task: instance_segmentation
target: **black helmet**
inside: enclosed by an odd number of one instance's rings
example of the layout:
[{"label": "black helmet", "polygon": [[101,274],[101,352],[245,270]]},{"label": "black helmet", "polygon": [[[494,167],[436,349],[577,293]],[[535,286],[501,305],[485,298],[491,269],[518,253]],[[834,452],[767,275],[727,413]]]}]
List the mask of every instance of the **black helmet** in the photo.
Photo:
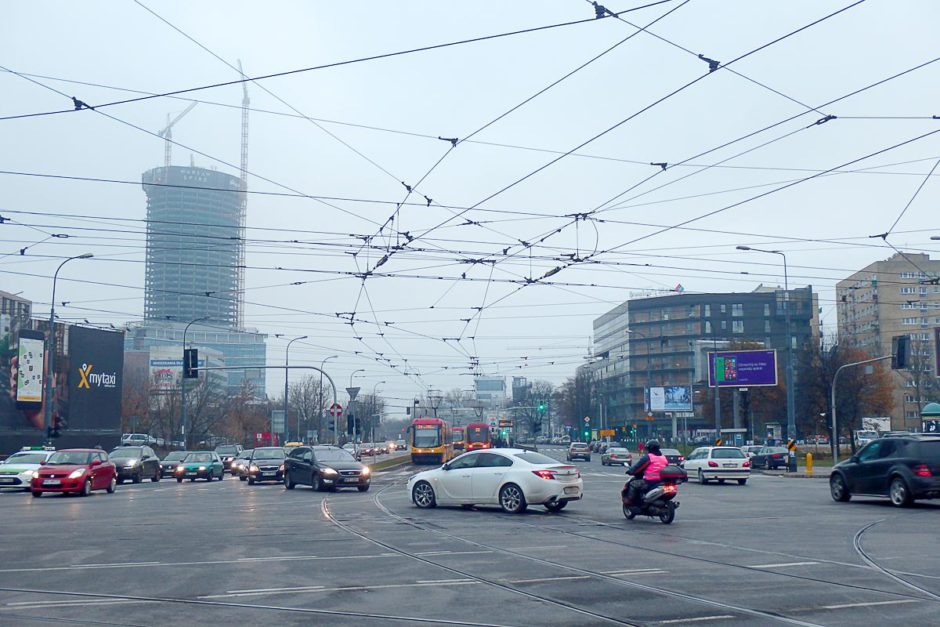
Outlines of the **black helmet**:
[{"label": "black helmet", "polygon": [[645,445],[647,450],[654,453],[659,454],[660,450],[660,443],[656,440],[650,440]]}]

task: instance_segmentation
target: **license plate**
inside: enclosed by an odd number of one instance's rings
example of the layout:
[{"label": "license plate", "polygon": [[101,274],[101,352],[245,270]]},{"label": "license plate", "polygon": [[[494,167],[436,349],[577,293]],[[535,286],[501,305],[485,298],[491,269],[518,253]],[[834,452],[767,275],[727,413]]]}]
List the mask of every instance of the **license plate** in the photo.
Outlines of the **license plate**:
[{"label": "license plate", "polygon": [[578,492],[578,488],[575,486],[571,486],[573,487],[565,487],[564,489],[564,493],[567,494],[575,494]]},{"label": "license plate", "polygon": [[263,471],[262,476],[268,477],[273,476],[277,473],[271,472],[264,472]]},{"label": "license plate", "polygon": [[0,478],[0,484],[14,483],[14,479],[12,478]]},{"label": "license plate", "polygon": [[60,485],[61,485],[61,481],[57,479],[51,479],[49,480],[45,480],[43,481],[43,485],[53,486]]},{"label": "license plate", "polygon": [[195,472],[190,472],[186,473],[186,476],[197,476],[197,473]]},{"label": "license plate", "polygon": [[730,464],[724,464],[723,466],[726,468],[736,468],[737,465],[732,463]]},{"label": "license plate", "polygon": [[342,480],[346,483],[358,483],[358,478],[345,478]]}]

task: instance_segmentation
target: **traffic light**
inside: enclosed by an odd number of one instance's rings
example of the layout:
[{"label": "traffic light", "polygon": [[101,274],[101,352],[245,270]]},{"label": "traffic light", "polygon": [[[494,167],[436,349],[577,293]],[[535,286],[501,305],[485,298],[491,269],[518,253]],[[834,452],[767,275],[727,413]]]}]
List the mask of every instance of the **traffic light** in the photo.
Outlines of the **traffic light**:
[{"label": "traffic light", "polygon": [[347,420],[346,433],[351,435],[354,431],[354,424],[355,420],[353,414],[347,414]]},{"label": "traffic light", "polygon": [[354,420],[354,431],[356,435],[361,435],[362,431],[361,421],[357,416]]},{"label": "traffic light", "polygon": [[64,428],[65,424],[63,418],[59,416],[55,416],[53,419],[53,422],[51,426],[47,428],[47,438],[57,438],[61,435],[60,431]]},{"label": "traffic light", "polygon": [[587,428],[583,430],[583,441],[588,442],[590,439],[591,432],[590,429]]},{"label": "traffic light", "polygon": [[546,408],[545,403],[544,401],[540,401],[538,407],[538,412],[540,413],[544,413]]},{"label": "traffic light", "polygon": [[910,338],[908,335],[892,336],[892,360],[891,367],[896,370],[901,369],[907,369],[909,366],[909,358]]},{"label": "traffic light", "polygon": [[332,416],[329,420],[328,424],[328,428],[331,432],[335,431],[335,420]]},{"label": "traffic light", "polygon": [[198,349],[192,348],[184,349],[184,378],[190,379],[194,378],[198,378]]}]

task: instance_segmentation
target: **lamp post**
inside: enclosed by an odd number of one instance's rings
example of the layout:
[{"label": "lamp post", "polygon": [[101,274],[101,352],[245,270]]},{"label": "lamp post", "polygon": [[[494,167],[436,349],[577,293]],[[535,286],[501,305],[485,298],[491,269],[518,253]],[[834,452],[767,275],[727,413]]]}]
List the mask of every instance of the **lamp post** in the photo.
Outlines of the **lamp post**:
[{"label": "lamp post", "polygon": [[[321,362],[320,371],[320,381],[318,391],[318,410],[322,426],[323,398],[323,368],[327,360],[339,357],[336,355],[325,357]],[[334,444],[338,444],[338,437],[336,429],[334,427]]]},{"label": "lamp post", "polygon": [[[381,381],[376,383],[373,387],[372,402],[373,407],[377,412],[378,406],[376,400],[376,390],[378,386],[386,383],[386,381]],[[374,431],[375,424],[372,418],[376,415],[370,414],[370,441],[374,443],[375,442]]]},{"label": "lamp post", "polygon": [[348,416],[353,417],[352,424],[347,424],[347,431],[352,437],[353,442],[356,442],[355,421],[355,415],[358,411],[358,404],[356,401],[356,397],[358,393],[358,388],[353,388],[353,378],[356,373],[361,372],[365,372],[365,369],[361,368],[353,371],[350,375],[347,391],[350,397],[348,411]]},{"label": "lamp post", "polygon": [[184,449],[189,449],[189,439],[190,435],[187,423],[186,400],[185,354],[186,346],[186,338],[190,326],[197,322],[209,320],[210,316],[204,316],[193,320],[186,324],[184,328],[183,339],[183,359],[181,371],[181,402],[180,415]]},{"label": "lamp post", "polygon": [[49,341],[46,349],[47,355],[47,368],[45,382],[44,415],[44,425],[48,436],[49,435],[52,421],[53,389],[52,380],[54,377],[54,361],[56,349],[55,336],[55,297],[57,278],[59,272],[64,265],[70,261],[76,259],[88,259],[94,256],[90,253],[70,257],[61,262],[54,273],[49,324]]},{"label": "lamp post", "polygon": [[[294,338],[288,341],[285,352],[285,373],[284,396],[284,406],[283,404],[285,431],[289,432],[288,409],[288,374],[289,372],[286,366],[289,366],[289,350],[292,343],[299,340],[307,339],[307,335]],[[299,441],[301,439],[300,430],[300,414],[298,411],[297,422],[297,437]]]},{"label": "lamp post", "polygon": [[[792,331],[791,326],[790,297],[788,283],[788,272],[786,255],[782,251],[759,249],[746,246],[737,246],[737,250],[759,252],[780,255],[783,260],[784,279],[785,283],[784,305],[785,315],[787,349],[786,354],[787,418],[787,438],[796,440],[795,416],[795,392],[793,384]],[[788,471],[796,472],[796,458],[792,453],[789,457]]]}]

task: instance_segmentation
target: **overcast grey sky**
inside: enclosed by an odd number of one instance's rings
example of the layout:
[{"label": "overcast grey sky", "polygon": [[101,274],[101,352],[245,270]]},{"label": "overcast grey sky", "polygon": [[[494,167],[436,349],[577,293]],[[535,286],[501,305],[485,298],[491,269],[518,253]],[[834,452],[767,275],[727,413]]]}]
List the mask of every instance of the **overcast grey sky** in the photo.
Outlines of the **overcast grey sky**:
[{"label": "overcast grey sky", "polygon": [[[494,2],[119,2],[7,2],[0,26],[0,65],[32,79],[0,71],[0,117],[72,108],[71,95],[93,105],[135,96],[121,89],[158,93],[239,79],[239,75],[205,49],[257,76],[568,22],[587,22],[298,73],[251,84],[250,190],[258,193],[249,197],[246,289],[247,323],[265,333],[311,336],[291,347],[291,363],[315,363],[335,353],[330,369],[345,386],[353,369],[362,388],[405,399],[427,388],[469,388],[471,355],[484,373],[563,381],[589,351],[592,319],[638,292],[683,286],[687,292],[743,291],[784,282],[778,257],[734,250],[740,243],[787,251],[791,286],[813,285],[819,293],[826,333],[835,332],[833,284],[854,271],[894,252],[884,241],[868,237],[892,230],[887,242],[905,250],[936,252],[938,175],[926,180],[940,153],[939,129],[940,61],[844,99],[853,92],[936,59],[940,5],[932,1],[790,2],[672,0],[620,16],[636,26],[655,25],[623,42],[638,29],[612,17],[594,21],[594,7],[582,0]],[[48,310],[52,272],[63,257],[90,251],[96,258],[63,268],[56,298],[62,318],[117,325],[142,319],[145,197],[139,185],[42,178],[0,173],[0,288],[33,299],[37,316]],[[203,100],[174,129],[173,162],[239,173],[240,84],[92,110],[0,121],[0,171],[138,182],[143,171],[162,164],[164,143],[155,134],[193,99]],[[478,130],[587,62],[585,67],[471,137]],[[283,362],[284,340],[270,338],[269,363]],[[753,54],[713,72],[699,54],[725,64],[754,50]],[[843,169],[776,191],[785,185],[857,160]],[[701,156],[695,156],[779,122],[775,127]],[[648,3],[611,2],[615,13]],[[276,393],[284,378],[269,374],[269,391]],[[895,226],[896,219],[926,179],[925,185]],[[337,312],[356,312],[353,326]]]}]

